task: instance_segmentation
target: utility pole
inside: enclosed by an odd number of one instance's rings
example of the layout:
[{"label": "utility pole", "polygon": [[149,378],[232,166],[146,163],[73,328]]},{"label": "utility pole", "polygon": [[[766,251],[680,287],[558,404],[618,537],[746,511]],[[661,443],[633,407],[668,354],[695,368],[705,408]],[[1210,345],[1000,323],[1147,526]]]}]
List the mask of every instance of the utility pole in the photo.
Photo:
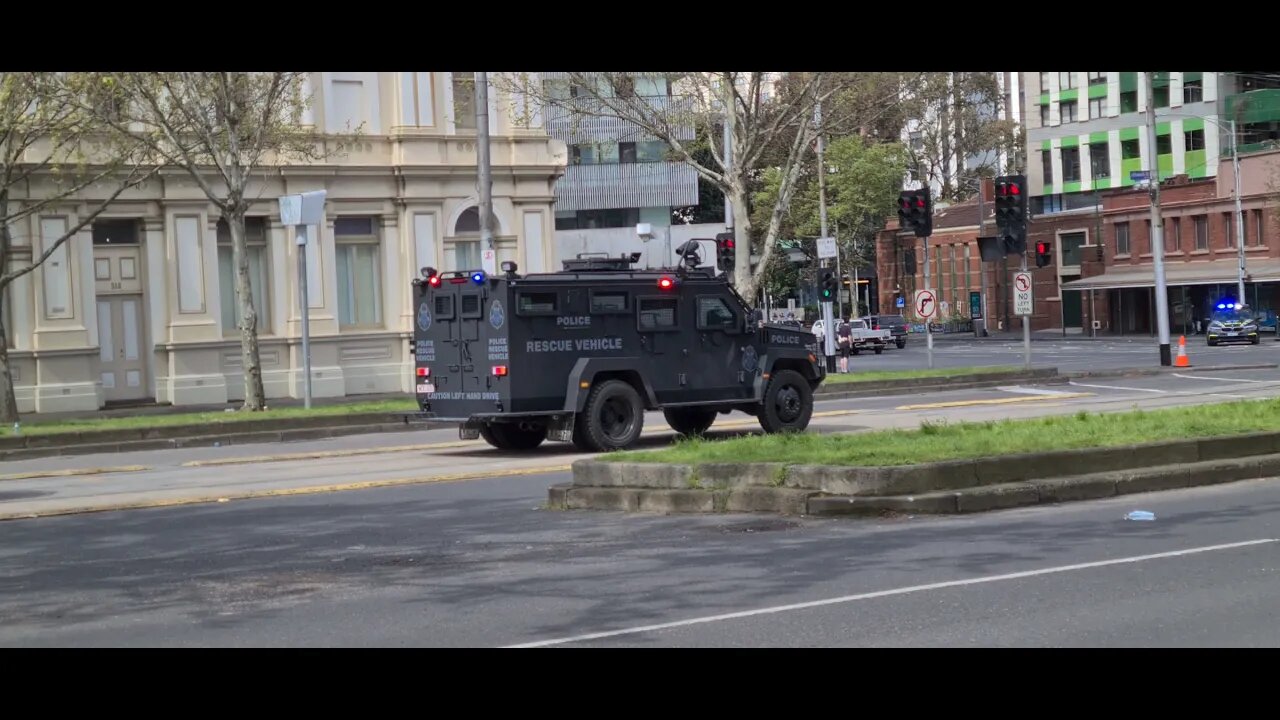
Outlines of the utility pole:
[{"label": "utility pole", "polygon": [[[987,284],[986,268],[979,249],[978,257],[980,273],[980,307],[982,315],[981,322],[982,326],[980,334],[977,322],[974,323],[975,337],[987,336],[987,319],[988,315],[986,306]],[[979,225],[978,237],[985,237],[985,211],[983,191],[984,187],[984,180],[979,176],[978,199]]]},{"label": "utility pole", "polygon": [[474,86],[477,138],[478,183],[481,247],[484,259],[483,268],[487,274],[497,274],[496,251],[494,244],[494,229],[492,225],[492,181],[491,170],[487,72],[475,72]]},{"label": "utility pole", "polygon": [[1230,127],[1233,164],[1237,243],[1238,259],[1238,302],[1242,304],[1248,304],[1245,295],[1245,278],[1246,272],[1244,218],[1242,207],[1240,166],[1236,120],[1232,118]]},{"label": "utility pole", "polygon": [[[821,233],[822,238],[828,238],[828,220],[825,196],[825,168],[824,161],[825,143],[822,131],[821,101],[815,105],[815,124],[818,130],[817,143],[817,162],[819,182],[819,202]],[[823,301],[821,305],[824,330],[824,352],[828,371],[832,373],[835,369],[835,333],[832,301]],[[839,274],[839,255],[837,246],[836,260],[837,276],[837,297],[843,280]],[[828,260],[822,260],[820,266],[825,269],[828,265]]]},{"label": "utility pole", "polygon": [[1151,184],[1151,216],[1152,250],[1154,274],[1156,313],[1159,345],[1160,363],[1163,367],[1172,365],[1168,311],[1168,297],[1164,261],[1164,238],[1159,196],[1160,183],[1158,161],[1157,136],[1152,72],[1143,72],[1146,95],[1146,105],[1149,160],[1149,180]]}]

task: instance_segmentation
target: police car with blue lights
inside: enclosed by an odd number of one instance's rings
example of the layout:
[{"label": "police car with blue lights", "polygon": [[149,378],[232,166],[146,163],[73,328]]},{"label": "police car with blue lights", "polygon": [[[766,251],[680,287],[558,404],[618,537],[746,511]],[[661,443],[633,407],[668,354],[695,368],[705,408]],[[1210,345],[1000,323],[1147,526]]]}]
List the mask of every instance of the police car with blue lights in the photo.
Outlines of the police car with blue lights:
[{"label": "police car with blue lights", "polygon": [[[763,323],[722,274],[700,264],[696,240],[679,249],[684,264],[675,269],[635,269],[641,253],[618,257],[582,256],[564,262],[562,271],[521,275],[515,263],[505,262],[496,276],[477,270],[441,272],[427,266],[413,283],[416,311],[413,345],[418,420],[459,423],[462,439],[481,438],[500,450],[532,450],[547,440],[570,442],[586,452],[624,449],[640,439],[646,410],[661,410],[670,427],[684,436],[705,433],[717,416],[737,410],[757,417],[765,432],[804,431],[813,412],[813,394],[826,375],[810,334],[797,327]],[[733,267],[721,247],[719,266]]]},{"label": "police car with blue lights", "polygon": [[1229,298],[1217,302],[1207,327],[1206,337],[1208,346],[1215,346],[1221,343],[1248,342],[1255,345],[1260,343],[1259,321],[1249,306],[1240,303],[1233,299]]}]

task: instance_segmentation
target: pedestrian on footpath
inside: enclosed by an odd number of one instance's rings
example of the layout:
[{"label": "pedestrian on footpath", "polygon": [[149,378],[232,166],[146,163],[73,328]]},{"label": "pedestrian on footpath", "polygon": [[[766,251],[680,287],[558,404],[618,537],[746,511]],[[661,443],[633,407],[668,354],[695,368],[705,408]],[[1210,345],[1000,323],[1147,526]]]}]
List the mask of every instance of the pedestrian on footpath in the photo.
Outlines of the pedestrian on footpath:
[{"label": "pedestrian on footpath", "polygon": [[852,346],[852,326],[848,319],[843,319],[837,329],[837,335],[840,355],[839,366],[840,373],[848,373],[848,361]]}]

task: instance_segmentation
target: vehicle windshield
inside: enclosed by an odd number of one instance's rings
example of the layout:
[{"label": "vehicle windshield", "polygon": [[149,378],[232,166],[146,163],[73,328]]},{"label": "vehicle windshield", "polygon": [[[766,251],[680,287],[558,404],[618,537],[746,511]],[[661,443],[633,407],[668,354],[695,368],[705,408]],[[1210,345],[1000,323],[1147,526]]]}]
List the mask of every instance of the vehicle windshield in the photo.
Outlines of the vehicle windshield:
[{"label": "vehicle windshield", "polygon": [[1246,307],[1233,308],[1216,309],[1212,316],[1212,320],[1216,322],[1231,323],[1251,321],[1253,318],[1253,314],[1250,308]]}]

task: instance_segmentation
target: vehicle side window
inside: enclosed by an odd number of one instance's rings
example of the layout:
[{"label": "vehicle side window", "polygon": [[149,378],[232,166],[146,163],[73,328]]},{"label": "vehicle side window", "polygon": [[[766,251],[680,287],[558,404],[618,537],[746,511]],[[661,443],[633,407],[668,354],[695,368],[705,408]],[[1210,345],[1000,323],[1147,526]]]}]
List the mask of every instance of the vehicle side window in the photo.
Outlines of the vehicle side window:
[{"label": "vehicle side window", "polygon": [[732,328],[736,326],[735,315],[722,298],[711,296],[701,296],[697,298],[698,316],[697,329],[719,329]]},{"label": "vehicle side window", "polygon": [[517,294],[517,314],[522,315],[546,315],[555,314],[558,309],[558,296],[555,291],[549,292],[521,292]]},{"label": "vehicle side window", "polygon": [[614,314],[628,312],[628,293],[619,291],[593,291],[591,293],[591,313],[596,314]]},{"label": "vehicle side window", "polygon": [[677,329],[677,322],[678,298],[638,298],[637,307],[637,327],[640,332],[672,331]]}]

